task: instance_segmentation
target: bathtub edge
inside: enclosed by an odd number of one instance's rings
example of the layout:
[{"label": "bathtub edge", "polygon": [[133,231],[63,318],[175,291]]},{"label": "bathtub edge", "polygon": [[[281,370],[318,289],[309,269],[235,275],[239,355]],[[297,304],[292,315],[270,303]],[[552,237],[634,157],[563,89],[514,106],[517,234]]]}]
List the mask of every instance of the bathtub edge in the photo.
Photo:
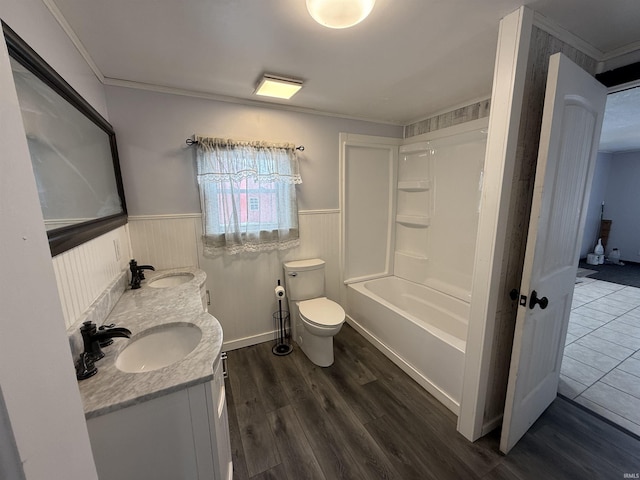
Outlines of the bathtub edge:
[{"label": "bathtub edge", "polygon": [[459,416],[460,408],[459,403],[433,383],[412,366],[404,360],[390,348],[375,336],[362,326],[353,318],[347,313],[346,318],[347,323],[362,335],[388,358],[414,380],[423,388],[457,416]]}]

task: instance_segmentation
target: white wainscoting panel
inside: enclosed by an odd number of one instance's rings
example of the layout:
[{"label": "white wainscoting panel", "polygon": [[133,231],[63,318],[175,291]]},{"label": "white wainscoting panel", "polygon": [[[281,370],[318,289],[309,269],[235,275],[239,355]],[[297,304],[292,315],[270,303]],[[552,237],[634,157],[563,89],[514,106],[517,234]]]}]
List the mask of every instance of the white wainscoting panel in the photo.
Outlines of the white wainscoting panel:
[{"label": "white wainscoting panel", "polygon": [[60,298],[67,328],[73,326],[81,315],[115,279],[121,272],[127,268],[131,253],[129,238],[128,226],[125,225],[59,255],[52,259]]},{"label": "white wainscoting panel", "polygon": [[201,221],[201,214],[182,214],[180,215],[129,216],[129,225],[133,256],[139,264],[152,265],[158,270],[183,267],[198,266],[198,257],[196,232]]},{"label": "white wainscoting panel", "polygon": [[298,248],[285,252],[282,261],[312,258],[320,258],[326,261],[325,284],[327,297],[335,301],[339,301],[341,281],[340,274],[340,246],[339,242],[340,234],[340,210],[301,211],[299,216],[301,241]]},{"label": "white wainscoting panel", "polygon": [[[328,297],[338,301],[339,290],[339,237],[340,215],[339,210],[324,210],[322,211],[302,211],[299,216],[300,228],[300,246],[292,250],[265,252],[257,254],[225,255],[212,259],[202,257],[202,247],[199,242],[200,268],[207,272],[207,286],[211,294],[211,305],[208,311],[219,320],[223,328],[224,336],[224,349],[230,350],[275,339],[275,326],[272,315],[279,308],[274,292],[278,278],[284,286],[283,262],[293,260],[309,258],[323,258],[326,262],[325,282]],[[284,301],[283,309],[288,310],[288,305]]]},{"label": "white wainscoting panel", "polygon": [[[160,269],[188,266],[196,266],[207,272],[207,288],[210,292],[211,302],[209,312],[219,320],[223,328],[225,350],[234,349],[274,339],[275,326],[271,315],[279,308],[273,291],[279,278],[284,286],[282,263],[289,260],[320,257],[326,261],[326,282],[327,296],[337,301],[340,293],[339,251],[340,210],[300,211],[300,226],[301,244],[298,248],[281,252],[277,251],[254,254],[224,255],[214,258],[203,258],[201,237],[202,227],[199,214],[189,215],[166,215],[129,218],[132,248],[135,258],[142,263],[149,263]],[[285,301],[284,309],[288,309]]]}]

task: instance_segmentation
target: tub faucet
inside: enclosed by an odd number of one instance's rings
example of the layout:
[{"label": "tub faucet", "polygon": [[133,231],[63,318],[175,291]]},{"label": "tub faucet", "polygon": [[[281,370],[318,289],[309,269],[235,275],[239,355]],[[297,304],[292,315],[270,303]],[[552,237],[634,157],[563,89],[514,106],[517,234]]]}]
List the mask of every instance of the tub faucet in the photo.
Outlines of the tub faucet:
[{"label": "tub faucet", "polygon": [[144,270],[150,270],[155,271],[154,267],[150,265],[138,265],[135,259],[133,259],[129,262],[131,274],[131,280],[130,285],[132,289],[139,289],[140,287],[141,281],[145,279]]}]

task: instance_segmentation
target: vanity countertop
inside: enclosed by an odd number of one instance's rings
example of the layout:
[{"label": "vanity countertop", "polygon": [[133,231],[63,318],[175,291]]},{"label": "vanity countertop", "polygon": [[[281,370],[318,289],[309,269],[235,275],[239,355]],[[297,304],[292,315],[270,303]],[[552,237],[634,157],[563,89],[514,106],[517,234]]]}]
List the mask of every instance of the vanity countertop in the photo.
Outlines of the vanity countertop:
[{"label": "vanity countertop", "polygon": [[[210,381],[220,359],[223,337],[222,329],[216,318],[204,311],[200,293],[207,276],[204,272],[195,268],[182,268],[155,272],[146,271],[140,290],[127,288],[104,323],[128,328],[132,332],[131,341],[139,334],[152,327],[179,322],[193,323],[202,329],[202,337],[195,349],[182,360],[160,369],[141,373],[125,373],[116,368],[115,361],[118,355],[129,343],[129,339],[115,337],[113,345],[102,348],[106,356],[97,362],[98,374],[78,383],[87,419],[95,417],[201,383]],[[148,286],[152,280],[181,273],[192,273],[194,278],[182,284],[165,288],[155,288]]]}]

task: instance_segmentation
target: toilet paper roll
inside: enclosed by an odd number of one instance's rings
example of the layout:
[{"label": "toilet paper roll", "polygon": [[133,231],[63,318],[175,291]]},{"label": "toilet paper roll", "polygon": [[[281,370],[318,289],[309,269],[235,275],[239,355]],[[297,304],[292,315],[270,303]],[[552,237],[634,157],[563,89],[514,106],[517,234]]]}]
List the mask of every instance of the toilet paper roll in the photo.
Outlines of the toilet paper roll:
[{"label": "toilet paper roll", "polygon": [[277,299],[281,300],[285,298],[285,290],[283,286],[277,286],[275,289],[275,295]]}]

